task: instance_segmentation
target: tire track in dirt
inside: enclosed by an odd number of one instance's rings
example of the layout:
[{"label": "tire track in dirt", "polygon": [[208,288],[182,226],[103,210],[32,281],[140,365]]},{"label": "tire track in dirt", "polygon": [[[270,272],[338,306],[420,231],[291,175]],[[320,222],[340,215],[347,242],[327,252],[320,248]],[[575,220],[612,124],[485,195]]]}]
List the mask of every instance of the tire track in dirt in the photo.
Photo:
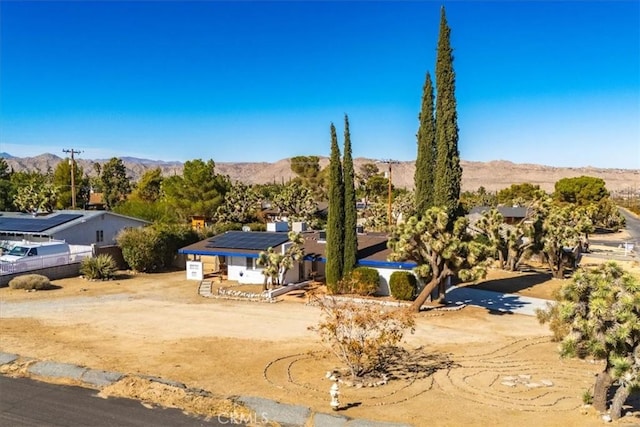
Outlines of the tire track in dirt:
[{"label": "tire track in dirt", "polygon": [[[378,406],[399,404],[418,397],[435,388],[456,398],[462,398],[484,406],[523,411],[569,411],[578,408],[582,403],[579,398],[580,390],[576,388],[576,378],[585,377],[585,387],[588,387],[589,372],[585,372],[585,365],[570,360],[560,366],[527,357],[527,350],[542,345],[548,345],[551,341],[549,337],[536,337],[516,340],[506,345],[480,353],[454,356],[442,356],[440,360],[435,360],[433,355],[425,355],[419,364],[414,363],[400,375],[391,374],[391,379],[387,384],[379,386],[347,386],[343,384],[340,389],[344,401],[357,402],[357,406]],[[309,372],[327,372],[320,367],[320,351],[301,354],[289,355],[270,361],[264,369],[264,379],[273,386],[291,393],[301,393],[320,398],[326,397],[332,382],[319,374],[317,378],[309,376]]]}]

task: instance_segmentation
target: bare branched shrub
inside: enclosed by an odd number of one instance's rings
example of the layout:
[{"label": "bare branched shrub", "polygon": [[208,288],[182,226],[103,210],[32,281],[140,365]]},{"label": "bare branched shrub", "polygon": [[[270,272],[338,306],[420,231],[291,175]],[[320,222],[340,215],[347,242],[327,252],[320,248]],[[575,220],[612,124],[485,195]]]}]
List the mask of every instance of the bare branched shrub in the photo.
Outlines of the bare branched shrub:
[{"label": "bare branched shrub", "polygon": [[322,341],[338,358],[344,364],[354,379],[375,371],[383,371],[387,361],[385,355],[389,354],[389,350],[397,346],[401,341],[407,328],[414,332],[415,321],[411,312],[405,309],[387,309],[375,304],[359,304],[352,302],[338,301],[333,298],[323,298],[316,300],[323,313],[323,317],[317,326],[308,328],[319,334]]},{"label": "bare branched shrub", "polygon": [[46,290],[52,288],[50,281],[46,276],[35,274],[26,274],[13,278],[9,283],[9,287],[12,289],[39,290]]}]

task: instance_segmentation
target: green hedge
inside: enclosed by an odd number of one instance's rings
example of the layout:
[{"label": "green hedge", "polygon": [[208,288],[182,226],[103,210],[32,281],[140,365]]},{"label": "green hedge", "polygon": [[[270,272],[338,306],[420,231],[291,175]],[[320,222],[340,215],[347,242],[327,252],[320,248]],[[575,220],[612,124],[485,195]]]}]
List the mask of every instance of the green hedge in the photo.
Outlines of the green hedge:
[{"label": "green hedge", "polygon": [[390,286],[391,295],[396,299],[404,301],[411,301],[415,299],[417,291],[417,282],[416,278],[412,273],[404,271],[397,271],[391,274],[389,286]]}]

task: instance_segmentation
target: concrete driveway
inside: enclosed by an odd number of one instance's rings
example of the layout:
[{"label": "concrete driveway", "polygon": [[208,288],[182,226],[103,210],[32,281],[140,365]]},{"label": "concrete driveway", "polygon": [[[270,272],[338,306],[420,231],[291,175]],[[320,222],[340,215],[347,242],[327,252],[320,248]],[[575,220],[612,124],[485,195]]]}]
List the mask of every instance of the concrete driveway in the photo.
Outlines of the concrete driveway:
[{"label": "concrete driveway", "polygon": [[446,298],[448,302],[456,304],[466,304],[485,308],[492,311],[507,313],[513,313],[531,316],[535,316],[535,309],[545,309],[549,301],[544,299],[521,296],[516,294],[509,294],[466,287],[451,286],[447,291]]}]

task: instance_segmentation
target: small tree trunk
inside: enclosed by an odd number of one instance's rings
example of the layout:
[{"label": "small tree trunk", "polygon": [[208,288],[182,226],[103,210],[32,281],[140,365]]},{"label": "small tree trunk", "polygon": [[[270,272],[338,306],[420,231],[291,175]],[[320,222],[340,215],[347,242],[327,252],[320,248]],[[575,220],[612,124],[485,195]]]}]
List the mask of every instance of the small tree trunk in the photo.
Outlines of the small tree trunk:
[{"label": "small tree trunk", "polygon": [[605,412],[607,409],[607,397],[608,391],[611,386],[613,381],[606,367],[605,370],[599,373],[597,376],[595,384],[594,389],[593,405],[595,409],[601,412]]},{"label": "small tree trunk", "polygon": [[548,258],[548,264],[551,270],[553,278],[560,279],[564,278],[564,270],[563,266],[562,255],[558,256],[556,253],[553,258],[551,257]]},{"label": "small tree trunk", "polygon": [[611,407],[610,411],[610,415],[613,420],[619,419],[622,415],[622,407],[626,401],[630,394],[630,388],[626,384],[622,384],[617,390],[613,398]]},{"label": "small tree trunk", "polygon": [[436,287],[439,283],[438,277],[436,277],[426,284],[420,293],[416,298],[412,304],[410,308],[415,312],[419,312],[422,306],[426,301],[431,293]]},{"label": "small tree trunk", "polygon": [[504,269],[505,263],[505,258],[503,253],[502,250],[498,250],[499,262],[499,267],[502,271]]}]

